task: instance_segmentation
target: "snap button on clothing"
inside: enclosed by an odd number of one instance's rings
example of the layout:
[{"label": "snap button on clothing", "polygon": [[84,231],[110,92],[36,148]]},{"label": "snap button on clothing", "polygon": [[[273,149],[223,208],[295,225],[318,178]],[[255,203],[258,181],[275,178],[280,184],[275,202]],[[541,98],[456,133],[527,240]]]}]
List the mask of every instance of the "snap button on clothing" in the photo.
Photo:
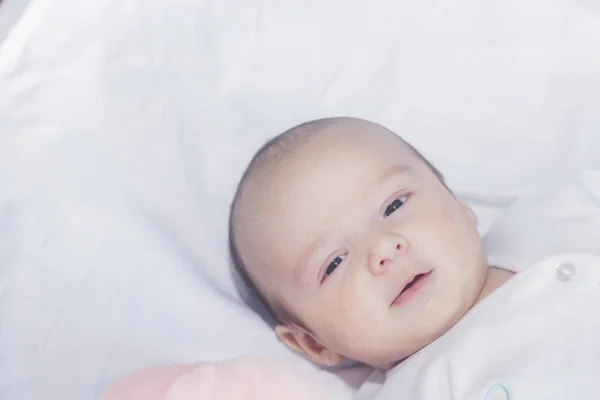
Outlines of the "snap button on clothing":
[{"label": "snap button on clothing", "polygon": [[576,274],[576,268],[574,264],[568,261],[563,261],[557,266],[556,270],[556,274],[559,280],[563,282],[567,282],[572,280]]}]

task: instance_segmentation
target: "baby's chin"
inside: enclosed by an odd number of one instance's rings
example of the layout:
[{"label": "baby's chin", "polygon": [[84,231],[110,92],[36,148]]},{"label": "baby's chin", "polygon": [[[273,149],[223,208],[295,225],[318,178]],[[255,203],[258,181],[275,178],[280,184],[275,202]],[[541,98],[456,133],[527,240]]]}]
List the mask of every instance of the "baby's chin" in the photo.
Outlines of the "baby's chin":
[{"label": "baby's chin", "polygon": [[416,345],[409,348],[403,345],[401,349],[396,345],[382,346],[375,348],[371,347],[368,351],[361,354],[354,354],[354,357],[348,356],[349,358],[375,368],[386,370],[390,369],[419,351],[422,348],[426,346],[429,342],[423,342],[423,345]]},{"label": "baby's chin", "polygon": [[388,357],[384,357],[377,359],[373,358],[368,361],[362,361],[362,363],[371,367],[383,370],[387,370],[391,369],[405,360],[411,356],[409,355],[405,355],[403,356],[399,355],[395,357],[389,357],[389,354]]},{"label": "baby's chin", "polygon": [[419,352],[421,350],[437,340],[450,330],[463,315],[462,312],[455,316],[449,316],[450,318],[440,321],[429,329],[418,334],[414,334],[413,338],[405,338],[399,337],[395,340],[389,342],[387,346],[382,346],[376,349],[372,348],[370,354],[362,354],[356,359],[361,358],[363,363],[373,367],[386,370],[390,369]]},{"label": "baby's chin", "polygon": [[394,367],[417,353],[422,349],[434,341],[429,341],[421,346],[410,351],[406,351],[398,352],[391,357],[389,353],[388,356],[374,361],[370,363],[366,363],[367,365],[384,370],[388,370]]}]

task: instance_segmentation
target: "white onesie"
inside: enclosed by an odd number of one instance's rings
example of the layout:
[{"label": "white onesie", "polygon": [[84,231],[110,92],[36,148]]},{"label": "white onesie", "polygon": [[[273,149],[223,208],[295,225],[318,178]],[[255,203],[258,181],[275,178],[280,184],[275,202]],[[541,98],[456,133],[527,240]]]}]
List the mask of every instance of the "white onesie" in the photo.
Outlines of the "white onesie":
[{"label": "white onesie", "polygon": [[568,254],[550,257],[517,274],[476,306],[446,334],[405,361],[387,372],[385,383],[374,395],[368,382],[358,398],[370,397],[379,400],[443,400],[447,399],[466,400],[559,400],[600,399],[600,256]]}]

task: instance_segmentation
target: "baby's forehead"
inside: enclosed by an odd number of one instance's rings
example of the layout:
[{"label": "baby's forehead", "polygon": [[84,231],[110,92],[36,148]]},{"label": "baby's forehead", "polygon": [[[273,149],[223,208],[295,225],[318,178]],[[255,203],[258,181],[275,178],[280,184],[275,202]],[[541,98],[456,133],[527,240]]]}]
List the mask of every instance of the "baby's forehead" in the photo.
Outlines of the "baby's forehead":
[{"label": "baby's forehead", "polygon": [[342,190],[346,196],[353,192],[360,193],[366,189],[366,185],[374,185],[389,175],[409,171],[419,164],[418,160],[406,143],[392,133],[373,130],[350,130],[344,131],[339,129],[317,135],[301,143],[284,157],[278,158],[276,163],[265,167],[262,174],[258,175],[252,184],[253,211],[256,216],[260,208],[262,219],[280,218],[282,214],[288,216],[289,212],[302,211],[320,201],[319,197],[333,197]]},{"label": "baby's forehead", "polygon": [[266,240],[279,242],[283,236],[291,242],[302,241],[303,238],[320,234],[321,221],[330,221],[340,214],[344,215],[343,207],[357,206],[380,189],[388,181],[398,176],[408,174],[413,170],[410,160],[389,146],[375,146],[371,143],[354,141],[350,143],[343,143],[339,148],[330,143],[321,143],[313,142],[313,147],[306,147],[299,152],[284,165],[280,166],[280,170],[256,192],[254,216],[257,220],[256,226],[260,225]]}]

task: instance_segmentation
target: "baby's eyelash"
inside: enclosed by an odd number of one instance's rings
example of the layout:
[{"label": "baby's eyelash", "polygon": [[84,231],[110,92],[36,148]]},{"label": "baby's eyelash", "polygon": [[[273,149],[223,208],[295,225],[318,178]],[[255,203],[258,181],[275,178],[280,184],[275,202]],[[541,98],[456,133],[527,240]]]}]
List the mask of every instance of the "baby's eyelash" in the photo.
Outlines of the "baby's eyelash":
[{"label": "baby's eyelash", "polygon": [[384,211],[384,217],[388,217],[398,209],[402,207],[406,203],[408,196],[406,195],[401,195],[403,196],[398,196],[390,202],[387,206]]},{"label": "baby's eyelash", "polygon": [[324,280],[332,273],[333,273],[346,257],[345,255],[339,255],[334,258],[327,266],[323,275],[323,280]]}]

